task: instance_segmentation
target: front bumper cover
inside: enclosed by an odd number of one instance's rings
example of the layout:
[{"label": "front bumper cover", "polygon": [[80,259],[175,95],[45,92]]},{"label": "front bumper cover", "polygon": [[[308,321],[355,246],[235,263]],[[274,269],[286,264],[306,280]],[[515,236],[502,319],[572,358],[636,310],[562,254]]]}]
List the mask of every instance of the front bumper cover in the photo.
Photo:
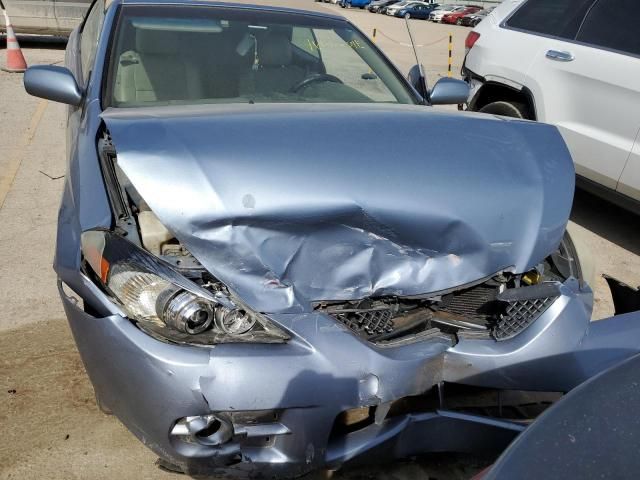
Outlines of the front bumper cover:
[{"label": "front bumper cover", "polygon": [[[99,319],[84,312],[60,286],[61,297],[77,346],[98,397],[139,439],[166,462],[191,475],[230,474],[237,476],[296,476],[321,467],[336,468],[348,461],[405,457],[426,452],[500,450],[522,429],[508,422],[440,410],[384,418],[385,406],[400,398],[421,394],[443,381],[522,390],[566,391],[595,373],[638,350],[639,325],[616,318],[589,324],[592,294],[588,287],[581,290],[576,280],[564,282],[561,296],[530,328],[511,340],[500,342],[489,340],[462,340],[455,345],[445,336],[391,348],[380,348],[366,343],[323,314],[282,314],[271,317],[294,335],[287,345],[218,345],[212,348],[171,345],[154,340],[118,313]],[[238,436],[221,446],[184,442],[170,434],[178,419],[215,412],[234,418],[246,418],[254,433],[252,441],[238,440]],[[331,432],[336,418],[342,411],[365,406],[377,407],[382,414],[366,427],[340,435]],[[84,302],[113,310],[108,299],[82,276]],[[266,412],[277,412],[271,422],[257,419]],[[247,432],[247,425],[233,424],[238,433]],[[256,431],[264,433],[258,440]]]}]

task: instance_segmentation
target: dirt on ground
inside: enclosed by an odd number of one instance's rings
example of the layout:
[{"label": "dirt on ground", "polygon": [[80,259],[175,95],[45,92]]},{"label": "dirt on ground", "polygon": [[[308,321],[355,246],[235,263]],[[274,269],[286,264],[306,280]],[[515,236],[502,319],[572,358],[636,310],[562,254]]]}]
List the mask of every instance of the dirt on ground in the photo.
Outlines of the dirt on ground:
[{"label": "dirt on ground", "polygon": [[155,456],[144,448],[114,417],[104,415],[96,406],[93,390],[86,375],[65,319],[59,318],[0,333],[0,400],[0,422],[2,434],[0,445],[0,479],[24,479],[37,478],[60,479],[98,479],[131,478],[135,467],[135,478],[170,478],[175,476],[158,470],[154,464]]}]

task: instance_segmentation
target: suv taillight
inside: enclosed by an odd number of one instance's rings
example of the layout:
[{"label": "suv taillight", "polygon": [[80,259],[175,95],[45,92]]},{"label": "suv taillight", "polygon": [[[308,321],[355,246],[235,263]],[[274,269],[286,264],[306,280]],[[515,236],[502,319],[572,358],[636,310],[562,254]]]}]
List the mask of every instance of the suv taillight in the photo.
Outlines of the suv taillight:
[{"label": "suv taillight", "polygon": [[471,49],[474,45],[481,35],[475,31],[471,31],[467,36],[465,42],[465,47],[467,51]]}]

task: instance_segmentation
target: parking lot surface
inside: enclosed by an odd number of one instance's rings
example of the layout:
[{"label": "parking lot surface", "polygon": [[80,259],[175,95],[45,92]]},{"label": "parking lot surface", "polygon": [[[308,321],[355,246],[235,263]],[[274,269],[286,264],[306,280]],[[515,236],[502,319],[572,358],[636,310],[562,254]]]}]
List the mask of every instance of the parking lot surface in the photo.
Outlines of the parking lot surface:
[{"label": "parking lot surface", "polygon": [[[154,466],[155,457],[114,418],[101,413],[95,405],[93,393],[74,345],[57,295],[55,277],[51,265],[54,247],[57,210],[65,173],[65,107],[29,96],[23,91],[21,74],[0,73],[0,306],[0,478],[26,479],[31,478],[67,479],[80,478],[160,479],[176,477]],[[634,286],[640,285],[640,218],[583,192],[577,192],[572,219],[582,232],[600,274],[606,273]],[[420,58],[426,69],[430,85],[447,72],[448,36],[452,33],[454,39],[453,70],[457,76],[463,59],[466,28],[411,20]],[[376,29],[376,42],[405,74],[415,62],[404,21],[359,10],[343,10],[334,5],[326,5],[327,9],[345,14],[369,36]],[[353,478],[466,478],[483,462],[469,461],[451,462],[444,466],[426,460],[346,473]],[[44,63],[62,64],[64,43],[49,39],[20,37],[28,64]],[[594,286],[596,297],[594,320],[614,314],[611,300],[604,281],[599,277]],[[3,39],[0,61],[4,65],[5,53]],[[393,130],[393,124],[380,128]]]}]

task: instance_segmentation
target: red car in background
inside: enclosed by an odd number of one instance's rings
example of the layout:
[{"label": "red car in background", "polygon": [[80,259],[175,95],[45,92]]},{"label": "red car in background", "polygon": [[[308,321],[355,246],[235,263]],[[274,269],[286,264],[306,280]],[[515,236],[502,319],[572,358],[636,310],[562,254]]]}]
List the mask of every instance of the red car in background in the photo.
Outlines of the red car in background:
[{"label": "red car in background", "polygon": [[481,7],[475,6],[468,6],[466,8],[454,11],[454,12],[447,14],[442,17],[441,23],[450,24],[456,24],[461,25],[462,17],[468,14],[475,13],[483,9]]}]

